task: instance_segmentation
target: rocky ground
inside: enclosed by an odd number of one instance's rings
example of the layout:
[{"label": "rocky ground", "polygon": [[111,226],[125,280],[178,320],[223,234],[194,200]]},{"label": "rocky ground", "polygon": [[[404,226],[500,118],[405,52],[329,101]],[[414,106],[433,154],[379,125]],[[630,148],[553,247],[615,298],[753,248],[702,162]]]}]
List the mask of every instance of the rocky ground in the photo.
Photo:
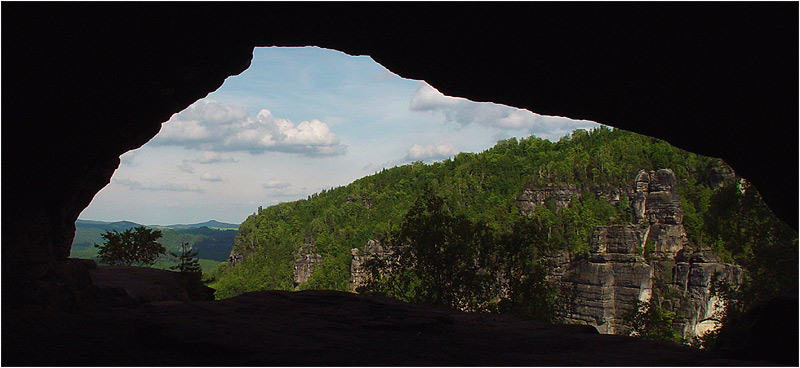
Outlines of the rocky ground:
[{"label": "rocky ground", "polygon": [[[155,282],[161,292],[146,294],[140,282],[127,283],[124,278],[113,277],[103,267],[93,273],[94,282],[106,288],[116,287],[118,299],[121,289],[129,294],[138,293],[138,304],[98,307],[94,311],[72,312],[16,307],[3,309],[2,365],[91,366],[217,366],[240,365],[439,366],[443,365],[482,366],[594,365],[613,366],[747,365],[764,363],[719,359],[709,353],[688,347],[657,343],[628,337],[598,334],[593,327],[548,324],[502,316],[469,314],[451,310],[403,303],[392,299],[331,291],[308,291],[294,292],[274,291],[254,292],[221,301],[180,301],[182,293],[165,293],[167,281]],[[161,271],[150,274],[150,278],[171,277]],[[147,300],[144,294],[160,300]],[[121,272],[142,272],[130,269]]]}]

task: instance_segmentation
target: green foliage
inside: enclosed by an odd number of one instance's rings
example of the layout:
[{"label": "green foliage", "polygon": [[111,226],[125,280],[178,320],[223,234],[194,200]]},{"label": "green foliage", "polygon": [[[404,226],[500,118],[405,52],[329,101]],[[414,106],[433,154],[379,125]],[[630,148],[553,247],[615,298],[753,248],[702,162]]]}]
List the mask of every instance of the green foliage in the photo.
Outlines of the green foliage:
[{"label": "green foliage", "polygon": [[665,310],[656,302],[654,297],[649,302],[637,301],[635,310],[623,317],[627,321],[631,328],[630,336],[639,337],[651,340],[681,343],[683,338],[671,327],[676,317],[676,313]]},{"label": "green foliage", "polygon": [[774,215],[764,203],[755,187],[740,183],[736,185],[729,185],[719,189],[710,196],[708,209],[704,216],[703,235],[720,254],[742,266],[746,272],[744,282],[736,299],[745,304],[742,308],[748,307],[771,296],[782,294],[798,294],[798,242],[797,233]]},{"label": "green foliage", "polygon": [[[419,260],[402,270],[380,276],[372,291],[391,295],[404,300],[426,300],[452,304],[453,299],[477,309],[485,298],[444,289],[450,282],[454,285],[479,284],[479,280],[459,279],[459,270],[474,270],[482,275],[498,272],[515,272],[507,287],[514,300],[529,301],[498,306],[508,311],[533,315],[534,309],[525,310],[525,305],[545,304],[553,302],[540,271],[548,269],[546,252],[568,250],[574,259],[587,256],[590,235],[596,226],[627,222],[631,220],[630,198],[622,194],[617,207],[594,195],[596,190],[613,190],[629,187],[639,170],[673,169],[684,210],[684,223],[691,245],[695,247],[709,246],[724,258],[727,254],[741,264],[754,269],[752,279],[779,281],[781,275],[797,275],[797,269],[773,271],[753,260],[757,253],[768,257],[783,252],[796,265],[796,241],[769,240],[771,233],[781,239],[786,230],[773,223],[775,216],[760,209],[744,210],[746,206],[764,206],[759,197],[741,203],[747,205],[737,212],[747,215],[737,219],[736,208],[724,208],[727,200],[715,197],[720,190],[708,187],[711,168],[726,165],[718,159],[700,156],[675,148],[661,140],[617,129],[603,127],[589,131],[576,131],[556,142],[533,137],[500,141],[493,147],[481,153],[461,153],[452,158],[434,164],[414,163],[383,170],[345,186],[323,190],[303,200],[268,207],[244,221],[234,242],[234,251],[245,256],[244,262],[233,266],[223,263],[214,275],[218,298],[232,296],[246,291],[270,289],[293,290],[292,271],[297,251],[302,244],[313,243],[323,258],[322,263],[300,288],[349,290],[350,249],[363,248],[369,239],[390,238],[397,244],[415,239],[409,231],[443,231],[441,235],[423,234],[421,239],[432,239],[431,244],[418,244],[449,253],[454,259],[432,267]],[[519,214],[516,199],[524,188],[556,186],[572,184],[581,192],[567,208],[557,209],[553,204],[537,207],[527,220]],[[753,229],[739,232],[745,239],[721,235],[737,221],[747,221],[748,216],[765,226],[758,232]],[[517,250],[505,236],[523,220],[532,228]],[[442,202],[428,209],[425,199],[431,193]],[[456,280],[445,282],[430,275],[432,269]],[[415,251],[433,260],[435,255],[423,247]],[[476,265],[462,260],[468,257],[479,257]],[[769,283],[752,281],[764,290]],[[495,243],[488,249],[481,248],[483,243]],[[504,261],[508,257],[518,257],[519,261]],[[469,292],[479,296],[480,288]],[[754,240],[766,245],[753,245]]]},{"label": "green foliage", "polygon": [[170,267],[171,270],[179,272],[185,287],[190,296],[205,299],[208,295],[203,284],[203,272],[199,260],[196,258],[198,254],[187,242],[181,245],[179,253],[170,253],[173,257],[177,258],[178,263]]},{"label": "green foliage", "polygon": [[[441,198],[429,193],[417,199],[406,215],[397,233],[392,236],[390,243],[403,245],[402,249],[389,263],[391,269],[387,280],[382,284],[365,288],[366,292],[377,292],[409,302],[443,305],[470,311],[480,311],[485,310],[493,296],[490,291],[494,289],[495,278],[481,268],[485,254],[494,244],[490,229],[482,222],[473,222],[462,215],[454,215]],[[372,268],[372,274],[378,273],[382,268]]]},{"label": "green foliage", "polygon": [[135,228],[126,230],[122,232],[116,231],[108,231],[101,236],[106,240],[103,245],[94,245],[99,249],[98,256],[101,262],[110,265],[131,265],[135,264],[148,266],[153,264],[160,257],[166,253],[166,249],[157,240],[162,236],[161,231],[149,229],[143,226],[140,226]]},{"label": "green foliage", "polygon": [[202,274],[202,269],[199,261],[197,258],[198,252],[193,250],[189,243],[184,243],[181,247],[181,249],[179,253],[170,252],[170,254],[178,259],[178,263],[175,265],[170,267],[170,269],[180,272],[185,277],[194,277],[195,274],[199,278]]},{"label": "green foliage", "polygon": [[[162,235],[159,241],[167,251],[166,257],[159,257],[150,267],[161,269],[170,269],[179,258],[170,254],[180,252],[182,244],[188,243],[192,249],[198,252],[197,258],[204,274],[212,274],[221,261],[227,260],[234,241],[237,231],[229,229],[215,229],[203,226],[204,227],[191,227],[173,228],[161,227],[152,229],[161,231]],[[141,225],[126,221],[109,223],[83,220],[77,220],[76,225],[76,233],[69,256],[75,258],[93,259],[101,263],[98,253],[99,248],[94,247],[94,243],[103,242],[102,234],[111,231],[124,231]]]},{"label": "green foliage", "polygon": [[488,283],[493,280],[480,272],[481,252],[490,245],[492,240],[486,225],[480,222],[473,222],[462,215],[454,215],[444,203],[443,198],[428,194],[416,202],[408,212],[393,243],[405,245],[398,268],[416,269],[420,282],[419,301],[452,306],[468,310],[475,310],[488,301],[485,290],[489,290]]}]

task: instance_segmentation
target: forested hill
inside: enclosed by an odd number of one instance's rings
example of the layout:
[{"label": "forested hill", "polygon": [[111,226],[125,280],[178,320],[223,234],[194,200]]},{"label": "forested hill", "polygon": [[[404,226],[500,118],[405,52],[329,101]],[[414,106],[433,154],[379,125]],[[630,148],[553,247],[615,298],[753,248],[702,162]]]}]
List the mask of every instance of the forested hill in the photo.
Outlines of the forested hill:
[{"label": "forested hill", "polygon": [[[165,226],[151,225],[146,227],[156,230],[160,230],[163,236],[159,241],[164,245],[169,252],[178,252],[179,247],[186,242],[197,252],[204,272],[208,273],[214,270],[219,262],[227,259],[231,250],[238,225],[222,223],[213,220],[204,223],[185,225],[175,225]],[[124,231],[142,225],[128,221],[109,222],[85,220],[78,219],[76,223],[76,231],[71,250],[70,257],[93,259],[98,260],[97,255],[98,250],[94,245],[104,243],[103,233],[113,231]],[[175,264],[170,255],[159,260],[153,267],[166,268]]]},{"label": "forested hill", "polygon": [[676,148],[661,140],[618,129],[602,127],[591,131],[577,130],[556,142],[534,137],[499,141],[495,146],[481,153],[463,153],[439,163],[427,164],[419,162],[384,170],[343,187],[326,190],[302,200],[270,206],[247,218],[239,228],[232,255],[237,261],[235,265],[223,263],[218,270],[214,285],[218,297],[228,297],[252,290],[294,288],[293,269],[299,248],[305,244],[313,244],[322,261],[300,288],[349,290],[351,248],[363,249],[370,239],[383,239],[398,229],[408,211],[419,197],[429,193],[442,198],[449,213],[486,225],[492,232],[507,232],[524,217],[519,210],[517,200],[524,188],[571,186],[594,195],[584,195],[562,211],[537,211],[538,220],[548,221],[549,229],[562,229],[556,235],[548,234],[548,240],[575,253],[585,252],[594,226],[631,221],[627,203],[615,207],[595,197],[594,192],[631,187],[638,171],[668,168],[674,171],[684,212],[683,222],[691,244],[711,246],[726,260],[747,256],[744,249],[728,249],[719,241],[720,235],[711,234],[706,220],[712,195],[724,180],[733,181],[733,171],[719,159],[700,156]]}]

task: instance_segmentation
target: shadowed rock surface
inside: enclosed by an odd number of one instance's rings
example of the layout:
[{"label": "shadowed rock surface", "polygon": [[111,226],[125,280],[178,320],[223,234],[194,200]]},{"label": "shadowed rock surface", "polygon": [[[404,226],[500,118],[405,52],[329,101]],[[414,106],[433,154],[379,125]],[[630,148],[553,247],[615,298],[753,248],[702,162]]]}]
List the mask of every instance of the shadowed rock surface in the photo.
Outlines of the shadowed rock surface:
[{"label": "shadowed rock surface", "polygon": [[15,310],[16,319],[4,321],[2,365],[194,366],[247,365],[262,366],[283,365],[394,366],[498,366],[579,365],[622,366],[745,365],[753,363],[715,358],[712,354],[691,348],[619,336],[598,334],[592,326],[553,325],[493,315],[479,315],[403,303],[387,298],[330,291],[305,291],[299,292],[265,291],[248,293],[227,300],[183,303],[154,303],[128,308],[111,308],[88,315],[71,315],[53,311]]},{"label": "shadowed rock surface", "polygon": [[214,290],[205,286],[195,287],[190,290],[181,277],[181,273],[145,267],[125,266],[100,266],[89,270],[93,285],[101,289],[114,289],[118,290],[136,303],[145,303],[163,301],[178,301],[187,302],[191,300],[213,300],[213,294]]},{"label": "shadowed rock surface", "polygon": [[[565,303],[564,317],[567,322],[595,326],[601,333],[628,334],[630,328],[623,317],[635,310],[638,301],[649,302],[654,294],[654,281],[664,285],[659,293],[675,295],[668,300],[658,294],[655,301],[661,307],[678,315],[672,327],[688,340],[700,335],[717,326],[709,320],[720,307],[716,305],[717,299],[710,293],[712,277],[737,286],[742,280],[742,269],[738,266],[722,262],[711,251],[691,248],[682,223],[683,209],[677,190],[677,180],[671,168],[654,171],[640,170],[632,184],[626,188],[621,188],[616,192],[633,199],[630,203],[634,223],[595,227],[589,241],[590,253],[588,257],[572,257],[566,251],[553,255],[552,260],[555,265],[549,272],[548,280],[557,286]],[[542,203],[563,198],[563,193],[556,191],[542,191],[538,202]],[[614,195],[599,196],[618,206],[619,200]],[[530,201],[527,189],[520,197],[519,203]],[[563,208],[570,204],[565,202]]]},{"label": "shadowed rock surface", "polygon": [[[122,328],[132,317],[122,314],[75,321],[39,312],[52,308],[70,309],[92,287],[87,271],[67,259],[77,217],[118,168],[120,154],[143,145],[159,131],[162,122],[220,86],[226,78],[248,68],[254,46],[322,46],[355,55],[366,54],[400,76],[424,80],[447,95],[506,104],[541,113],[589,119],[660,138],[691,151],[724,159],[759,188],[768,204],[791,226],[797,228],[797,123],[798,3],[701,5],[686,9],[667,4],[586,5],[557,6],[541,4],[499,8],[485,4],[456,4],[446,7],[369,4],[348,12],[341,4],[241,4],[234,6],[156,4],[57,4],[7,3],[3,5],[3,86],[8,92],[3,99],[3,175],[3,240],[2,252],[4,360],[25,354],[28,359],[88,360],[104,354],[124,354],[102,339],[124,333],[98,325],[98,319]],[[542,52],[541,57],[521,57],[520,50]],[[759,124],[758,129],[730,129],[740,124]],[[268,343],[281,345],[280,335],[271,335]],[[189,360],[201,361],[202,350]],[[135,358],[115,364],[136,364]]]},{"label": "shadowed rock surface", "polygon": [[[68,256],[77,216],[109,181],[124,152],[142,146],[158,132],[162,122],[219,87],[226,77],[240,73],[249,66],[254,46],[318,46],[370,57],[401,77],[425,80],[446,95],[511,105],[540,113],[592,120],[664,139],[689,151],[723,159],[760,190],[766,202],[793,228],[797,225],[797,174],[797,160],[797,101],[798,25],[796,3],[761,5],[744,4],[706,5],[685,10],[663,4],[628,4],[615,6],[531,4],[499,7],[486,4],[463,4],[439,7],[368,4],[344,12],[341,5],[240,4],[235,6],[107,5],[53,4],[46,6],[18,3],[3,6],[4,46],[15,53],[3,63],[4,87],[15,93],[6,95],[3,113],[4,144],[15,149],[4,150],[3,172],[15,180],[4,182],[3,216],[3,289],[15,295],[13,299],[55,304],[63,302],[50,298],[63,282],[56,271]],[[731,129],[739,123],[760,123],[757,129]],[[542,51],[541,57],[520,57],[520,50]]]}]

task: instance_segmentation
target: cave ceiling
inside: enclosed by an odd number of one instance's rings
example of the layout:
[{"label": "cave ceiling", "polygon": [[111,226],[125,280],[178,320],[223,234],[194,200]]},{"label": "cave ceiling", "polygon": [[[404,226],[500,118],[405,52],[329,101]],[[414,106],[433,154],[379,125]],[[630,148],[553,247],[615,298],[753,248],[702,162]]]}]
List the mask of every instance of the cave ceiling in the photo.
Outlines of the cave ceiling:
[{"label": "cave ceiling", "polygon": [[[2,130],[4,269],[10,257],[66,257],[75,218],[108,181],[122,153],[143,145],[159,131],[161,122],[219,87],[226,77],[243,72],[249,65],[254,46],[317,46],[368,56],[402,77],[425,80],[444,94],[529,109],[537,113],[590,120],[659,138],[695,153],[722,158],[756,185],[772,209],[792,227],[797,228],[798,182],[798,3],[708,3],[681,5],[666,3],[520,3],[506,4],[472,3],[300,3],[176,4],[4,3],[3,7]],[[50,247],[55,243],[56,252],[28,252],[22,248]],[[7,240],[24,245],[5,247]],[[35,230],[44,235],[25,234]]]}]

